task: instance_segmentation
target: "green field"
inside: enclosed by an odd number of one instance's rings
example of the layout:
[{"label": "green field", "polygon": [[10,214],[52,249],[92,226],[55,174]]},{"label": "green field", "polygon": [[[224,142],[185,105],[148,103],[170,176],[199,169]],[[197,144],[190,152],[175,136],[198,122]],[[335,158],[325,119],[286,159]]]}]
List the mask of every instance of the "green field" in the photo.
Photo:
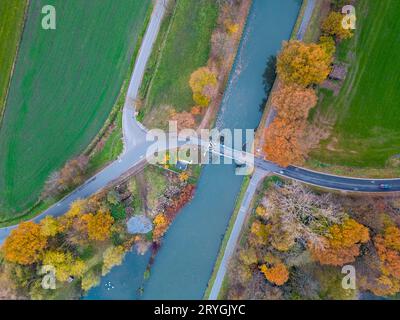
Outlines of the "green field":
[{"label": "green field", "polygon": [[324,115],[325,119],[334,120],[333,134],[327,141],[323,141],[320,147],[311,154],[313,158],[324,163],[346,166],[358,167],[383,168],[391,157],[400,154],[400,60],[399,56],[400,48],[400,1],[396,0],[375,1],[365,0],[359,0],[356,5],[357,15],[357,23],[355,35],[352,39],[341,43],[338,49],[338,56],[340,60],[349,63],[349,71],[345,81],[337,96],[327,89],[320,89],[320,101],[317,111]]},{"label": "green field", "polygon": [[25,9],[27,4],[26,0],[8,0],[4,1],[0,1],[0,123],[5,103],[6,95],[12,68],[17,50],[23,26]]},{"label": "green field", "polygon": [[141,93],[147,96],[142,111],[145,115],[144,121],[145,125],[154,125],[160,117],[160,106],[169,106],[178,111],[188,110],[193,106],[192,93],[188,83],[191,73],[201,66],[206,65],[209,57],[211,35],[216,23],[218,12],[218,7],[215,0],[177,0],[175,14],[166,21],[171,23],[164,23],[155,47],[162,50],[154,50],[148,64]]},{"label": "green field", "polygon": [[[0,221],[14,218],[33,205],[40,194],[44,183],[51,172],[60,168],[66,161],[82,152],[104,124],[114,104],[129,68],[131,58],[144,22],[151,1],[135,0],[107,0],[97,1],[75,0],[36,0],[31,3],[12,81],[0,134]],[[41,8],[46,4],[54,5],[57,11],[57,30],[42,30],[41,25]]]}]

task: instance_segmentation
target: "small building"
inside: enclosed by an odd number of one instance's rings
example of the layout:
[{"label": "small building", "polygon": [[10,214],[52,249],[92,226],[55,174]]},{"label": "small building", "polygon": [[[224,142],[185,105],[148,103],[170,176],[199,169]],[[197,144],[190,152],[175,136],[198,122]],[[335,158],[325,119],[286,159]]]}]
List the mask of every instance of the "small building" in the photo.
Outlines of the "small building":
[{"label": "small building", "polygon": [[335,64],[332,69],[332,70],[329,75],[329,78],[333,80],[341,80],[341,81],[345,79],[347,74],[347,66],[343,64]]}]

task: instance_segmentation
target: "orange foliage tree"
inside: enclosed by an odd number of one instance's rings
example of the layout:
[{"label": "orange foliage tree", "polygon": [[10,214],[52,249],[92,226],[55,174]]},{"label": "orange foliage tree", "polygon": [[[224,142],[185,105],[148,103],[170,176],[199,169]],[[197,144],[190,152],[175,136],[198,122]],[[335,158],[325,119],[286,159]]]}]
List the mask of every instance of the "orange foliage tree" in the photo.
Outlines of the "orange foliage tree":
[{"label": "orange foliage tree", "polygon": [[41,227],[37,224],[33,222],[22,222],[16,229],[12,231],[5,241],[2,250],[4,253],[4,257],[7,261],[17,263],[23,265],[28,265],[39,261],[47,242],[47,238],[41,232]]},{"label": "orange foliage tree", "polygon": [[274,257],[270,255],[266,259],[266,264],[262,264],[259,268],[260,270],[264,275],[267,280],[276,285],[280,286],[287,282],[289,278],[289,272],[287,268],[284,263],[282,263],[279,259]]},{"label": "orange foliage tree", "polygon": [[324,265],[334,265],[339,266],[349,262],[353,262],[360,252],[359,249],[361,244],[369,241],[369,229],[355,221],[354,219],[348,218],[341,224],[335,224],[329,227],[327,235],[321,239],[322,243],[317,244],[309,242],[308,245],[309,250],[313,259]]},{"label": "orange foliage tree", "polygon": [[390,226],[385,228],[384,235],[377,235],[374,239],[374,244],[378,254],[380,262],[380,269],[382,273],[381,277],[378,280],[378,286],[372,289],[376,295],[391,295],[400,291],[400,229],[395,226]]},{"label": "orange foliage tree", "polygon": [[317,97],[313,89],[307,89],[297,85],[281,85],[277,90],[273,92],[272,97],[272,104],[277,111],[280,117],[287,119],[294,120],[300,120],[307,119],[309,110],[315,106],[317,102]]},{"label": "orange foliage tree", "polygon": [[305,87],[314,84],[322,83],[327,77],[330,72],[330,65],[332,61],[332,57],[319,45],[313,43],[307,44],[297,40],[292,40],[288,42],[284,42],[282,50],[278,56],[277,61],[277,72],[280,78],[286,83],[294,83]]},{"label": "orange foliage tree", "polygon": [[301,148],[299,140],[303,133],[305,124],[304,121],[292,121],[278,116],[269,127],[265,130],[265,139],[264,150],[267,159],[280,165],[281,166],[286,167],[290,164],[301,164],[304,160],[304,154]]}]

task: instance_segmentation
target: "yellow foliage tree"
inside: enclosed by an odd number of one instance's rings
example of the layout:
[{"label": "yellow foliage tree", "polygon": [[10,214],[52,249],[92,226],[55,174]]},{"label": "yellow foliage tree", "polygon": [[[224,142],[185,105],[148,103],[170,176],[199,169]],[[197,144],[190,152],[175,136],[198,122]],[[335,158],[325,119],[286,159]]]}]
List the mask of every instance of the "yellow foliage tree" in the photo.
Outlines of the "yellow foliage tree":
[{"label": "yellow foliage tree", "polygon": [[251,242],[257,245],[264,245],[267,243],[270,230],[270,225],[266,225],[257,220],[252,223],[251,228],[251,235],[250,242]]},{"label": "yellow foliage tree", "polygon": [[237,33],[239,30],[239,25],[238,23],[234,23],[232,20],[228,19],[227,19],[224,23],[226,30],[229,35],[233,35]]},{"label": "yellow foliage tree", "polygon": [[81,219],[87,223],[87,230],[88,236],[90,240],[101,241],[107,240],[110,236],[111,232],[111,228],[114,222],[114,220],[110,213],[102,210],[100,210],[94,215],[90,213],[83,215]]},{"label": "yellow foliage tree", "polygon": [[209,92],[216,87],[217,83],[217,79],[215,75],[209,68],[205,67],[201,67],[192,73],[189,82],[191,88],[193,93],[193,99],[195,103],[199,106],[203,107],[207,107],[210,103],[211,99],[211,95]]},{"label": "yellow foliage tree", "polygon": [[41,233],[41,229],[39,225],[33,222],[22,222],[16,229],[11,231],[10,235],[6,239],[2,248],[5,260],[23,265],[27,265],[35,263],[39,261],[47,242],[47,237]]},{"label": "yellow foliage tree", "polygon": [[42,265],[52,265],[55,269],[55,275],[57,280],[63,282],[67,281],[69,277],[82,277],[85,272],[86,272],[87,268],[86,264],[82,260],[78,258],[74,258],[71,252],[65,252],[57,250],[52,250],[45,252]]},{"label": "yellow foliage tree", "polygon": [[334,39],[330,36],[329,36],[324,35],[319,38],[319,45],[326,51],[329,56],[333,57],[333,56],[335,53],[336,49],[336,45]]},{"label": "yellow foliage tree", "polygon": [[322,264],[339,266],[351,262],[355,261],[355,257],[359,255],[360,244],[365,243],[369,241],[369,229],[355,221],[354,219],[348,218],[341,224],[336,224],[330,227],[326,236],[322,238],[322,245],[309,242],[308,247],[313,258],[315,260]]},{"label": "yellow foliage tree", "polygon": [[121,264],[125,255],[125,250],[123,246],[119,246],[115,247],[111,247],[107,248],[103,254],[103,259],[102,274],[103,276],[107,274],[111,269],[113,267]]},{"label": "yellow foliage tree", "polygon": [[288,42],[284,42],[282,50],[277,59],[277,72],[280,78],[287,84],[297,84],[305,87],[314,84],[320,84],[326,79],[330,72],[330,65],[332,61],[332,57],[319,45],[313,43],[307,44],[297,40],[292,40]]},{"label": "yellow foliage tree", "polygon": [[159,239],[163,236],[167,229],[169,224],[169,222],[165,214],[160,213],[154,218],[153,222],[154,226],[153,235],[154,240],[158,240]]},{"label": "yellow foliage tree", "polygon": [[63,228],[55,218],[51,216],[46,216],[45,218],[40,221],[40,224],[41,232],[44,236],[48,237],[52,237],[56,235],[60,232],[62,232]]},{"label": "yellow foliage tree", "polygon": [[189,176],[189,174],[185,171],[184,171],[180,173],[179,176],[180,181],[184,182],[188,180]]},{"label": "yellow foliage tree", "polygon": [[100,277],[93,272],[88,272],[84,274],[82,278],[81,287],[84,291],[88,291],[92,288],[96,286],[100,283]]},{"label": "yellow foliage tree", "polygon": [[344,17],[341,13],[332,11],[323,22],[322,25],[322,31],[326,34],[331,36],[335,36],[337,40],[341,40],[351,38],[353,34],[351,30],[343,28],[342,23]]}]

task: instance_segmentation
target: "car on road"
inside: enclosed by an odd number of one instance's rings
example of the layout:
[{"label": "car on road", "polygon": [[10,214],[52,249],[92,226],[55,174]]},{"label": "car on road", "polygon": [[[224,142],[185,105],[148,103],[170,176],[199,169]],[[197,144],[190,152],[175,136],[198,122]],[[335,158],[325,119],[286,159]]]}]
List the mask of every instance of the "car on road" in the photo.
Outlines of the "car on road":
[{"label": "car on road", "polygon": [[380,184],[379,187],[380,189],[384,190],[388,190],[392,187],[388,184]]}]

